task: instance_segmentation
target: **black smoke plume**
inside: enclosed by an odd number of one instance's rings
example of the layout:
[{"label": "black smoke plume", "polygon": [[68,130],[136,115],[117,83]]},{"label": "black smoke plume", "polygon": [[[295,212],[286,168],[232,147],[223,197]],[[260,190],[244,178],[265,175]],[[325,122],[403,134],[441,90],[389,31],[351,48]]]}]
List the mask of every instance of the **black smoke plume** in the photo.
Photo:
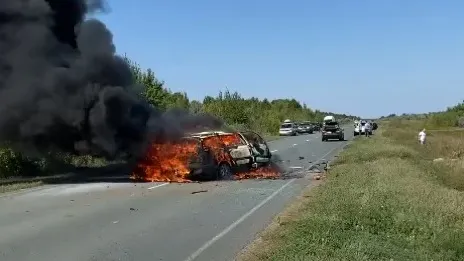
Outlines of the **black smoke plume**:
[{"label": "black smoke plume", "polygon": [[150,138],[180,136],[185,129],[202,125],[213,127],[222,126],[221,122],[209,116],[192,116],[180,111],[163,113],[148,105],[138,94],[141,90],[136,85],[129,67],[122,57],[116,55],[111,33],[102,22],[95,19],[85,19],[89,13],[105,7],[104,2],[95,0],[1,0],[0,7],[0,142],[24,153],[39,156],[49,152],[64,152],[104,156],[112,158],[127,154],[137,154]]}]

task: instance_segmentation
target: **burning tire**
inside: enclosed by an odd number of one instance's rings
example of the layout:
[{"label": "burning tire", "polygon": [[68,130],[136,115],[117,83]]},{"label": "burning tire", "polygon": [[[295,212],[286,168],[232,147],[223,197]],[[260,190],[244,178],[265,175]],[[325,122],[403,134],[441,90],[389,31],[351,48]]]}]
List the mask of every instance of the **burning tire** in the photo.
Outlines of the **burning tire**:
[{"label": "burning tire", "polygon": [[219,165],[217,172],[217,179],[220,180],[232,180],[233,178],[233,172],[230,166],[231,165],[225,164],[227,163],[223,163]]}]

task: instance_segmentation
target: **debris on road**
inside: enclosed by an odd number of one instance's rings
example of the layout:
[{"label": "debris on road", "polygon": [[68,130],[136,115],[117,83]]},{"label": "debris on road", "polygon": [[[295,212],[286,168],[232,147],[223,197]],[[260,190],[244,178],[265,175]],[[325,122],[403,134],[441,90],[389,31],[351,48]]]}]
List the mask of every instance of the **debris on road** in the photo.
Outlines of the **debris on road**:
[{"label": "debris on road", "polygon": [[308,172],[313,173],[321,173],[322,171],[320,170],[318,165],[314,165],[310,167],[308,171]]},{"label": "debris on road", "polygon": [[114,221],[111,223],[115,224],[119,223],[119,221]]},{"label": "debris on road", "polygon": [[201,193],[208,192],[208,190],[200,190],[198,191],[194,191],[190,193],[192,194],[196,194]]},{"label": "debris on road", "polygon": [[137,211],[139,209],[132,208],[131,206],[130,210],[133,211]]},{"label": "debris on road", "polygon": [[302,156],[299,156],[299,160],[302,160],[306,158]]}]

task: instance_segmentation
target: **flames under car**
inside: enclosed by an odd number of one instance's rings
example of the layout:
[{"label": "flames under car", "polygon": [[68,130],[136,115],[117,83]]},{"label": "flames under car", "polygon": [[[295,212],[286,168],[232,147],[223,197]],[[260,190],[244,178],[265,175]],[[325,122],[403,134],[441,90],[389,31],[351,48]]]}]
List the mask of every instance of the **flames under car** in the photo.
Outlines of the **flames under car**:
[{"label": "flames under car", "polygon": [[139,162],[133,174],[136,179],[141,179],[151,181],[171,181],[178,182],[202,179],[233,179],[234,175],[262,167],[270,165],[272,155],[266,142],[261,136],[252,131],[236,132],[210,131],[190,134],[174,144],[154,144],[147,153],[146,158]]}]

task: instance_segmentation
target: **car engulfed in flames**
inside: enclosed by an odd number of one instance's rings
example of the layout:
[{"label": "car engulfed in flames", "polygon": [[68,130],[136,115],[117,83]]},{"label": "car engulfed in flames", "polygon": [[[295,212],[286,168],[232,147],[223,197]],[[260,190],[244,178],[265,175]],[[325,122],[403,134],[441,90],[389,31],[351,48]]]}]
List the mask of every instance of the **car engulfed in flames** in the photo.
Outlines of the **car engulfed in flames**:
[{"label": "car engulfed in flames", "polygon": [[211,131],[191,134],[175,142],[156,142],[152,143],[144,157],[137,164],[132,173],[132,178],[135,180],[145,181],[176,182],[190,182],[194,180],[208,180],[262,178],[277,178],[280,174],[278,170],[274,169],[271,165],[271,159],[272,155],[267,144],[263,138],[256,133],[251,131],[241,132],[233,132]]}]

